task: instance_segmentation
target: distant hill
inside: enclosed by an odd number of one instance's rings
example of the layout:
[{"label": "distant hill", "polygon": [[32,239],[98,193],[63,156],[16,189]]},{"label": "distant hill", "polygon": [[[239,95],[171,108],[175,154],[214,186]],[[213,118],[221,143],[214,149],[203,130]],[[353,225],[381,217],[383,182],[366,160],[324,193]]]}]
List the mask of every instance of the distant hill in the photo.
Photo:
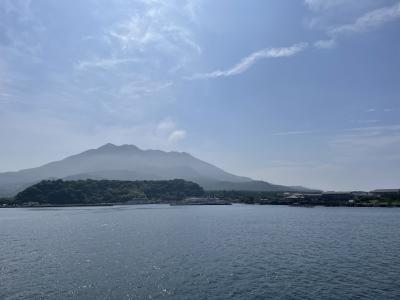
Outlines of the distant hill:
[{"label": "distant hill", "polygon": [[49,163],[39,167],[13,172],[0,173],[0,196],[13,196],[28,186],[46,179],[58,179],[75,180],[90,179],[99,180],[103,179],[128,181],[137,180],[159,180],[182,179],[197,183],[207,190],[239,190],[262,191],[303,191],[308,189],[300,187],[291,187],[271,184],[263,181],[255,181],[248,177],[236,176],[208,163],[196,158],[186,152],[166,152],[158,150],[142,150],[133,145],[124,145],[118,146],[111,144],[106,144],[96,149],[92,149],[66,158],[62,160]]},{"label": "distant hill", "polygon": [[181,200],[187,197],[194,197],[204,195],[204,191],[198,184],[179,179],[174,180],[156,181],[129,181],[107,180],[96,181],[94,180],[78,180],[74,181],[52,180],[45,180],[30,187],[17,194],[15,198],[15,203],[20,204],[31,202],[36,202],[40,204],[60,205],[75,204],[123,203],[137,198],[144,199],[145,202],[158,200],[166,202],[171,201]]}]

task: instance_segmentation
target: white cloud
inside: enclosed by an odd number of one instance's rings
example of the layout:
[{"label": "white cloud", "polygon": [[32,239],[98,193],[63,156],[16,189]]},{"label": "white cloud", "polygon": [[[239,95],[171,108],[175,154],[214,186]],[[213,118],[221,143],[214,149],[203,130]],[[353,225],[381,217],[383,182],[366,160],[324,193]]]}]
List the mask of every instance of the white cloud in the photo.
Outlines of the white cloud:
[{"label": "white cloud", "polygon": [[369,12],[358,18],[352,23],[346,24],[332,28],[327,32],[331,35],[336,35],[348,33],[356,33],[365,31],[379,26],[390,21],[392,21],[400,17],[400,2],[392,6],[380,8]]},{"label": "white cloud", "polygon": [[171,142],[177,142],[181,140],[185,139],[186,135],[186,131],[184,130],[175,130],[169,135],[168,140]]},{"label": "white cloud", "polygon": [[[335,47],[340,37],[344,35],[360,33],[379,27],[386,23],[400,18],[400,1],[391,6],[383,7],[368,12],[355,19],[354,21],[340,25],[327,25],[334,20],[343,18],[343,12],[354,14],[358,11],[365,11],[366,8],[377,4],[370,0],[361,1],[343,0],[304,0],[304,2],[310,9],[316,13],[313,17],[306,22],[309,29],[319,29],[324,31],[329,37],[314,42],[314,47],[320,49],[331,49]],[[341,7],[339,10],[332,9]]]},{"label": "white cloud", "polygon": [[173,144],[174,144],[179,141],[185,139],[187,134],[186,130],[180,129],[178,128],[177,123],[170,117],[168,117],[159,122],[156,128],[156,132],[158,136],[167,138],[168,143]]},{"label": "white cloud", "polygon": [[188,0],[184,6],[184,12],[189,16],[192,21],[196,21],[197,17],[197,12],[198,12],[200,8],[200,4],[201,0]]},{"label": "white cloud", "polygon": [[207,73],[202,73],[196,74],[187,79],[202,79],[222,77],[227,77],[231,76],[238,75],[246,71],[254,64],[259,60],[268,58],[272,58],[289,57],[295,55],[300,52],[304,50],[308,45],[307,43],[299,43],[289,47],[281,48],[268,48],[255,52],[244,58],[240,62],[229,69],[225,70],[218,70]]},{"label": "white cloud", "polygon": [[[178,21],[177,15],[181,8],[176,1],[163,2],[157,1],[144,1],[146,8],[138,14],[131,15],[128,20],[119,22],[108,31],[109,37],[113,38],[120,42],[123,50],[135,50],[144,51],[150,47],[160,52],[181,56],[184,54],[188,56],[187,52],[194,51],[198,54],[201,53],[201,49],[194,39],[193,35],[186,25]],[[191,7],[191,14],[194,14],[194,7]]]},{"label": "white cloud", "polygon": [[331,49],[335,47],[336,45],[336,40],[334,39],[328,39],[324,40],[319,40],[314,43],[314,47],[321,49]]},{"label": "white cloud", "polygon": [[[201,52],[201,48],[197,43],[193,33],[192,19],[200,5],[199,0],[173,0],[169,1],[157,0],[140,0],[136,1],[124,0],[97,0],[98,15],[103,16],[106,7],[113,19],[97,32],[88,34],[85,39],[90,40],[90,44],[97,43],[100,47],[90,47],[91,51],[86,53],[75,65],[76,74],[79,78],[79,82],[86,82],[86,90],[95,92],[113,99],[113,107],[116,101],[132,104],[138,110],[142,109],[133,100],[141,100],[141,107],[155,106],[150,102],[158,97],[159,102],[169,103],[174,96],[173,90],[169,89],[174,83],[173,74],[188,66]],[[161,96],[159,91],[168,92]]]},{"label": "white cloud", "polygon": [[77,64],[76,67],[79,70],[86,70],[91,68],[95,68],[108,69],[116,67],[120,65],[125,64],[140,62],[142,60],[135,58],[109,58],[107,59],[97,59],[90,61],[82,61]]},{"label": "white cloud", "polygon": [[150,22],[145,17],[141,16],[133,16],[129,21],[118,24],[118,27],[109,31],[109,35],[119,40],[122,44],[124,48],[126,48],[131,45],[134,46],[138,46],[142,47],[151,42],[157,41],[163,37],[151,27]]}]

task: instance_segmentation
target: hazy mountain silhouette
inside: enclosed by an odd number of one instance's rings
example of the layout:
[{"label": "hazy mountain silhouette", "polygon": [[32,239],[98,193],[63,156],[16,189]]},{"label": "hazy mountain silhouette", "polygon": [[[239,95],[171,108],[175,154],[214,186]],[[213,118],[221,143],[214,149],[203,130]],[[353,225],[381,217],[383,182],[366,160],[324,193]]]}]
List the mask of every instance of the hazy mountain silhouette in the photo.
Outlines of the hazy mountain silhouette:
[{"label": "hazy mountain silhouette", "polygon": [[240,190],[263,191],[286,191],[301,190],[305,188],[275,185],[262,181],[256,181],[246,177],[237,176],[226,172],[219,168],[183,152],[166,152],[158,150],[142,150],[133,145],[124,145],[118,146],[111,144],[106,144],[96,149],[92,149],[66,158],[62,160],[49,163],[39,167],[13,172],[0,173],[0,195],[7,196],[13,195],[30,185],[44,179],[61,178],[68,180],[89,179],[141,180],[184,179],[198,183],[204,188],[210,190]]}]

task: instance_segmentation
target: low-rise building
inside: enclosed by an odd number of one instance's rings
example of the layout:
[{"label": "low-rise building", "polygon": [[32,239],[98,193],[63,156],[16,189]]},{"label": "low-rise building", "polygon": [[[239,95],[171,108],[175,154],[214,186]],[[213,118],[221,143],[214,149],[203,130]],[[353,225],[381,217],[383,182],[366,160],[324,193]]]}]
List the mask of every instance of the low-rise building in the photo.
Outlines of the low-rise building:
[{"label": "low-rise building", "polygon": [[377,197],[384,198],[396,199],[400,199],[400,189],[377,189],[370,192],[371,194]]},{"label": "low-rise building", "polygon": [[293,200],[299,200],[304,199],[304,198],[303,194],[295,193],[296,194],[292,194],[289,196],[285,197],[285,199],[290,201]]},{"label": "low-rise building", "polygon": [[373,194],[398,194],[400,193],[400,189],[377,189],[370,192]]},{"label": "low-rise building", "polygon": [[325,201],[348,201],[354,198],[354,196],[352,193],[348,192],[325,192],[323,193],[322,194],[321,199]]}]

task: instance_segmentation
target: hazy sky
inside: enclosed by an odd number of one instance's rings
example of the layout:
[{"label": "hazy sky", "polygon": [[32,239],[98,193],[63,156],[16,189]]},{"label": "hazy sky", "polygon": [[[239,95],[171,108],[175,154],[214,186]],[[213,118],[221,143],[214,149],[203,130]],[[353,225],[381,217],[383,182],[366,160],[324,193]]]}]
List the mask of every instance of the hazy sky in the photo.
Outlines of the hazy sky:
[{"label": "hazy sky", "polygon": [[234,173],[281,184],[299,185],[327,189],[365,189],[400,186],[400,2],[388,0],[262,0],[255,1],[213,0],[57,0],[0,0],[0,171],[9,171],[34,166],[110,142],[118,144],[134,144],[142,148],[185,151]]}]

